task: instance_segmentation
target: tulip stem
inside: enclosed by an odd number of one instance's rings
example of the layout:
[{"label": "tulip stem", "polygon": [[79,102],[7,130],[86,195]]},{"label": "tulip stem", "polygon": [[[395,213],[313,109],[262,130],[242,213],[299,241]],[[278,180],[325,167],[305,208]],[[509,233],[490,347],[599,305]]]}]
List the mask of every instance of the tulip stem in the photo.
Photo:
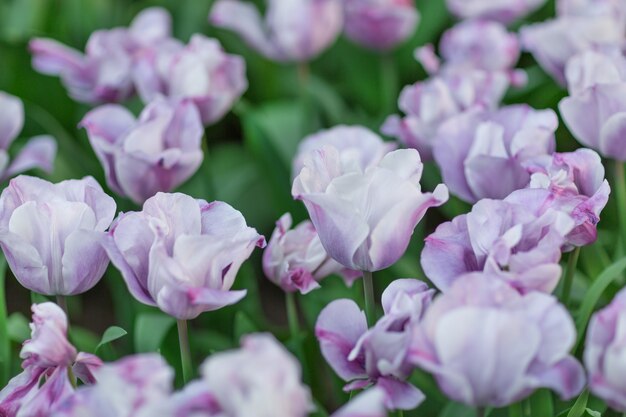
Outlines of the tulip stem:
[{"label": "tulip stem", "polygon": [[578,260],[580,253],[581,247],[576,247],[569,255],[563,283],[561,298],[562,303],[567,306],[569,302],[571,291],[572,286],[574,278]]},{"label": "tulip stem", "polygon": [[624,168],[624,163],[618,161],[614,161],[615,167],[615,182],[617,205],[618,211],[620,240],[622,244],[622,249],[626,252],[626,180]]},{"label": "tulip stem", "polygon": [[476,410],[476,417],[485,417],[486,413],[485,412],[485,408],[482,407],[478,407]]},{"label": "tulip stem", "polygon": [[10,377],[11,371],[11,346],[8,334],[7,312],[6,301],[5,288],[6,268],[7,264],[4,256],[0,253],[0,386],[5,386]]},{"label": "tulip stem", "polygon": [[368,325],[373,326],[375,310],[374,312],[375,302],[374,298],[373,277],[373,273],[368,271],[363,271],[363,281],[365,304],[365,309]]},{"label": "tulip stem", "polygon": [[68,312],[67,303],[65,296],[61,295],[57,295],[56,298],[57,305],[62,309],[68,318],[68,323],[69,321],[69,316]]},{"label": "tulip stem", "polygon": [[[286,292],[286,309],[288,322],[291,338],[296,342],[296,346],[300,347],[299,338],[300,340],[299,334],[300,334],[298,314],[296,305],[295,296],[293,292]],[[300,351],[299,347],[297,350]]]},{"label": "tulip stem", "polygon": [[508,407],[508,416],[511,417],[524,417],[524,412],[521,401],[516,403],[512,404]]},{"label": "tulip stem", "polygon": [[188,333],[187,320],[177,320],[178,333],[179,339],[179,344],[181,357],[183,380],[185,384],[191,379],[192,373],[192,364]]},{"label": "tulip stem", "polygon": [[398,78],[392,53],[388,53],[381,56],[381,101],[383,105],[382,108],[384,115],[388,115],[394,112],[396,105],[395,106],[398,94]]}]

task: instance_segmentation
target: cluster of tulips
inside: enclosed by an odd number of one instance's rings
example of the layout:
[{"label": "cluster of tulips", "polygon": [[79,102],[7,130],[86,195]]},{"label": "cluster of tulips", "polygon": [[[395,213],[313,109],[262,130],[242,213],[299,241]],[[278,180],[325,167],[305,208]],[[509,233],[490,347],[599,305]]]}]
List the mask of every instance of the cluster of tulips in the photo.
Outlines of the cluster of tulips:
[{"label": "cluster of tulips", "polygon": [[[211,353],[196,371],[188,341],[188,321],[243,300],[247,289],[233,289],[240,267],[261,247],[264,276],[284,291],[292,315],[295,298],[323,288],[325,278],[339,274],[348,286],[363,285],[363,298],[334,300],[323,308],[312,330],[326,363],[343,382],[351,399],[331,414],[335,417],[381,417],[418,409],[427,396],[412,374],[430,374],[444,398],[474,408],[477,417],[496,415],[547,417],[530,410],[525,400],[538,390],[552,390],[563,402],[567,416],[601,415],[585,406],[590,392],[610,408],[626,413],[626,290],[619,292],[609,304],[573,318],[568,308],[580,250],[598,239],[597,225],[613,189],[621,215],[626,220],[626,2],[622,0],[556,0],[556,18],[511,30],[515,22],[545,5],[545,0],[446,0],[447,9],[460,21],[444,33],[437,45],[421,45],[413,54],[429,77],[403,89],[397,101],[401,114],[389,115],[378,129],[391,140],[362,125],[337,125],[302,138],[291,166],[291,197],[303,203],[310,219],[294,225],[291,212],[281,216],[267,241],[232,205],[176,192],[203,164],[205,128],[224,118],[248,88],[245,59],[226,52],[217,40],[196,33],[186,44],[173,37],[170,13],[160,7],[142,10],[128,26],[93,32],[83,53],[51,39],[35,38],[29,44],[34,69],[60,78],[72,99],[94,106],[79,122],[103,168],[108,189],[138,205],[136,210],[118,213],[116,202],[92,176],[55,183],[19,173],[36,168],[52,171],[57,142],[50,136],[34,137],[11,159],[7,150],[24,125],[24,109],[19,98],[0,92],[0,179],[10,181],[0,196],[0,246],[13,276],[28,290],[58,300],[32,304],[31,336],[21,347],[22,371],[0,391],[0,416],[11,417],[193,417],[304,417],[320,411],[321,405],[303,380],[301,340],[295,337],[294,355],[270,333],[249,333],[242,338],[240,349]],[[342,32],[350,41],[384,55],[411,36],[421,18],[412,0],[268,0],[265,16],[251,3],[238,0],[216,0],[209,13],[209,24],[238,34],[255,51],[274,62],[306,64],[332,45]],[[130,355],[108,363],[93,354],[79,351],[69,340],[66,298],[88,292],[101,280],[110,264],[120,272],[132,297],[177,319],[184,386],[174,389],[175,371],[158,352]],[[419,259],[425,276],[392,280],[377,300],[374,274],[397,263],[409,248],[413,232],[429,210],[447,204],[450,196],[468,204],[468,211],[440,224],[426,239]],[[555,110],[501,104],[507,91],[524,86],[533,79],[516,64],[525,50],[568,92]],[[570,133],[585,147],[569,152],[555,152],[559,115]],[[443,182],[424,192],[420,183],[426,162],[438,167]],[[136,95],[145,106],[137,117],[123,104]],[[618,244],[626,247],[626,221],[620,222]],[[611,185],[605,177],[605,162],[615,167]]]}]

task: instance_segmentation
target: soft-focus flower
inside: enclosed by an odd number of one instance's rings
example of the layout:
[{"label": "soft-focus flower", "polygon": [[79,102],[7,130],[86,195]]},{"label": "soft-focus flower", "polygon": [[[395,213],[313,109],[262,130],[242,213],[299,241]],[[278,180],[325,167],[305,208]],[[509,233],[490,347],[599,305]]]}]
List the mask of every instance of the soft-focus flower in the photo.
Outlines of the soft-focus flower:
[{"label": "soft-focus flower", "polygon": [[98,382],[94,385],[81,387],[72,395],[53,409],[53,412],[45,415],[53,417],[136,417],[153,415],[146,411],[158,404],[164,404],[166,399],[171,394],[174,372],[159,354],[141,354],[127,357],[112,363],[104,365],[94,373]]},{"label": "soft-focus flower", "polygon": [[445,0],[449,10],[458,17],[463,19],[482,18],[508,23],[526,15],[542,6],[547,0],[520,0],[516,1],[506,0]]},{"label": "soft-focus flower", "polygon": [[526,105],[513,105],[491,112],[474,110],[466,112],[448,120],[440,128],[434,143],[434,158],[441,170],[444,181],[450,188],[451,193],[468,202],[472,203],[484,198],[503,198],[517,189],[526,188],[531,177],[527,167],[533,158],[553,153],[556,146],[554,133],[558,125],[558,119],[553,110],[535,110]]},{"label": "soft-focus flower", "polygon": [[419,14],[412,0],[344,0],[345,24],[345,33],[348,38],[365,47],[380,50],[388,50],[405,41],[414,33],[419,19]]},{"label": "soft-focus flower", "polygon": [[331,415],[331,417],[385,417],[388,415],[385,405],[385,392],[379,388],[373,388],[367,390],[362,393],[357,395],[344,406]]},{"label": "soft-focus flower", "polygon": [[587,51],[574,57],[568,62],[566,72],[570,96],[563,99],[559,104],[559,108],[564,121],[577,140],[583,144],[596,150],[604,156],[621,161],[626,161],[626,148],[624,144],[624,136],[626,132],[626,58],[619,52],[611,54],[604,54],[592,51]]},{"label": "soft-focus flower", "polygon": [[415,333],[409,357],[418,366],[434,375],[442,391],[450,398],[468,405],[502,407],[525,398],[538,388],[549,388],[555,391],[564,399],[572,398],[582,390],[585,380],[583,368],[569,352],[574,344],[576,336],[573,320],[567,311],[554,297],[538,292],[521,295],[509,286],[482,274],[469,274],[459,279],[449,290],[435,299]]},{"label": "soft-focus flower", "polygon": [[385,406],[390,409],[413,409],[424,399],[423,394],[406,381],[414,368],[407,359],[413,328],[421,319],[431,301],[434,291],[429,289],[423,282],[411,279],[403,279],[392,282],[383,294],[382,299],[385,316],[378,321],[374,327],[368,330],[365,316],[354,301],[346,299],[334,301],[324,308],[318,317],[315,329],[316,336],[319,340],[322,353],[328,363],[341,378],[349,383],[343,389],[349,391],[366,387],[372,384],[385,393]]},{"label": "soft-focus flower", "polygon": [[23,105],[20,99],[0,91],[0,182],[28,170],[35,168],[40,168],[47,172],[53,171],[52,170],[57,148],[56,142],[51,136],[39,136],[31,138],[16,156],[11,161],[7,151],[22,129],[24,122],[24,110]]},{"label": "soft-focus flower", "polygon": [[128,98],[134,93],[132,72],[137,56],[147,49],[156,48],[171,35],[171,17],[164,8],[148,8],[136,16],[129,28],[118,28],[96,31],[90,37],[87,43],[85,55],[54,40],[39,38],[33,39],[28,46],[33,56],[33,65],[36,70],[44,74],[60,76],[71,97],[78,101],[89,103],[122,101]]},{"label": "soft-focus flower", "polygon": [[303,168],[294,181],[292,194],[295,198],[303,201],[325,249],[331,257],[349,269],[372,271],[383,269],[393,264],[404,254],[414,229],[429,207],[439,206],[449,199],[447,189],[443,184],[438,185],[433,193],[422,193],[419,182],[423,166],[418,152],[412,149],[398,150],[389,153],[377,164],[362,171],[343,172],[340,150],[326,144],[322,149],[309,153]]},{"label": "soft-focus flower", "polygon": [[624,348],[626,344],[626,289],[618,293],[610,304],[593,315],[590,321],[585,344],[584,361],[588,373],[589,387],[591,392],[605,401],[613,408],[620,411],[626,411],[626,389],[623,376],[626,371],[626,352]]},{"label": "soft-focus flower", "polygon": [[396,144],[383,141],[381,137],[367,128],[360,126],[348,126],[340,125],[305,137],[300,143],[296,154],[293,159],[292,174],[294,178],[299,174],[309,153],[322,148],[326,145],[334,146],[339,151],[342,168],[342,172],[357,171],[363,171],[367,168],[376,165],[387,153],[398,148]]},{"label": "soft-focus flower", "polygon": [[268,0],[266,15],[264,21],[255,5],[237,0],[218,0],[213,6],[209,19],[213,25],[236,32],[255,50],[269,59],[282,62],[289,61],[303,62],[313,59],[334,42],[341,31],[343,26],[343,14],[341,0]]},{"label": "soft-focus flower", "polygon": [[108,186],[118,194],[127,197],[140,204],[160,191],[169,192],[181,184],[194,174],[201,164],[203,157],[201,146],[203,127],[198,113],[194,105],[187,101],[171,103],[161,98],[157,98],[145,108],[137,120],[128,110],[119,105],[105,105],[88,112],[81,122],[81,126],[85,127],[91,144],[105,170]]},{"label": "soft-focus flower", "polygon": [[31,325],[31,339],[25,341],[20,354],[24,371],[9,381],[8,385],[0,391],[0,415],[8,417],[46,417],[50,415],[50,410],[71,396],[74,390],[70,381],[69,369],[72,368],[73,374],[87,384],[95,382],[93,375],[102,364],[101,360],[93,355],[76,351],[67,339],[67,317],[61,308],[53,303],[47,302],[32,306],[33,318]]},{"label": "soft-focus flower", "polygon": [[550,191],[550,207],[568,213],[574,220],[577,226],[566,236],[568,245],[575,246],[584,246],[595,242],[597,237],[597,224],[600,220],[600,213],[607,203],[610,192],[610,187],[605,177],[605,171],[600,156],[592,150],[583,148],[570,153],[555,153],[551,156],[547,156],[537,161],[537,166],[532,168],[532,174],[529,187],[546,189]]},{"label": "soft-focus flower", "polygon": [[343,266],[328,256],[322,245],[315,229],[310,221],[304,221],[291,230],[292,220],[290,213],[286,213],[278,220],[274,231],[263,254],[263,269],[267,278],[287,292],[293,292],[298,291],[305,294],[319,287],[318,281],[330,275],[342,273],[348,285],[361,274],[356,271],[346,270]]},{"label": "soft-focus flower", "polygon": [[114,218],[116,207],[114,200],[103,192],[99,184],[90,176],[79,180],[68,180],[55,184],[33,177],[23,175],[12,179],[0,196],[0,244],[13,274],[24,287],[44,295],[73,295],[83,293],[90,289],[99,281],[107,267],[109,260],[99,242]]},{"label": "soft-focus flower", "polygon": [[266,241],[254,229],[247,226],[241,213],[225,203],[196,200],[184,194],[158,193],[145,202],[142,211],[123,214],[115,222],[103,243],[113,263],[120,271],[130,291],[137,300],[148,305],[156,306],[177,319],[191,319],[206,311],[215,310],[237,302],[246,295],[246,290],[230,291],[242,263],[249,257],[256,246],[263,247]]},{"label": "soft-focus flower", "polygon": [[445,292],[465,273],[484,270],[492,277],[505,281],[520,292],[541,291],[549,293],[555,288],[561,275],[561,268],[559,262],[561,255],[561,247],[566,241],[566,237],[575,226],[573,219],[567,214],[549,207],[546,201],[550,194],[545,190],[526,189],[515,192],[503,200],[481,200],[474,205],[470,213],[458,216],[451,221],[441,224],[434,233],[427,237],[421,257],[421,263],[427,277],[441,290]]},{"label": "soft-focus flower", "polygon": [[607,16],[612,18],[626,30],[626,4],[621,0],[556,0],[557,16]]},{"label": "soft-focus flower", "polygon": [[205,361],[201,368],[202,378],[201,382],[209,393],[213,395],[219,408],[215,416],[234,417],[254,416],[259,417],[305,417],[314,409],[309,389],[302,383],[300,363],[272,336],[265,333],[244,336],[241,349],[214,354]]},{"label": "soft-focus flower", "polygon": [[140,55],[134,68],[133,75],[138,92],[143,101],[147,103],[151,101],[159,94],[175,100],[192,100],[199,110],[204,125],[209,125],[222,118],[247,89],[248,85],[245,73],[245,61],[241,57],[225,53],[218,41],[199,34],[194,34],[188,44],[184,45],[177,41],[166,42],[160,48],[145,51]]}]

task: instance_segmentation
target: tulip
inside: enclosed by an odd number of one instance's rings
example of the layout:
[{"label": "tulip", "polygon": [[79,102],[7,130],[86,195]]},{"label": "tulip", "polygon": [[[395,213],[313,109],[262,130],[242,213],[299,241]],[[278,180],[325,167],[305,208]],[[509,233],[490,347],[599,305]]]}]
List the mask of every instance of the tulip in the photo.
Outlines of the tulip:
[{"label": "tulip", "polygon": [[15,277],[25,288],[46,295],[76,295],[91,289],[102,277],[109,263],[107,255],[99,243],[115,214],[116,206],[114,200],[103,192],[99,184],[91,177],[86,177],[81,180],[69,180],[54,184],[37,178],[22,175],[12,179],[0,196],[0,246]]},{"label": "tulip", "polygon": [[159,191],[168,192],[180,185],[195,173],[202,163],[203,155],[201,144],[204,130],[198,112],[193,104],[187,101],[172,103],[158,97],[144,109],[137,120],[128,110],[118,105],[104,105],[88,113],[81,122],[81,126],[85,127],[91,144],[105,170],[107,185],[119,195],[128,197],[139,205]]},{"label": "tulip", "polygon": [[385,394],[383,390],[378,388],[372,388],[374,389],[369,389],[358,395],[344,406],[331,415],[331,417],[385,417],[388,415],[384,403]]},{"label": "tulip", "polygon": [[523,0],[512,2],[508,0],[446,0],[447,7],[452,13],[458,17],[463,19],[484,18],[490,20],[494,20],[505,23],[509,23],[530,13],[544,4],[547,0]]},{"label": "tulip", "polygon": [[219,0],[213,5],[209,18],[210,22],[215,26],[233,31],[241,36],[247,44],[268,59],[281,62],[302,62],[311,60],[321,53],[333,43],[341,32],[343,25],[343,16],[341,0],[269,0],[264,21],[258,10],[254,5],[238,0]]},{"label": "tulip", "polygon": [[426,276],[441,290],[445,292],[465,273],[477,271],[487,271],[491,277],[504,281],[522,293],[537,291],[551,293],[558,283],[562,272],[559,263],[561,255],[561,247],[566,241],[566,237],[574,228],[575,222],[568,214],[549,207],[550,194],[545,190],[519,190],[503,200],[494,200],[484,199],[475,204],[470,213],[455,217],[452,221],[441,224],[434,233],[427,237],[421,257],[421,263]]},{"label": "tulip", "polygon": [[353,41],[365,47],[383,51],[388,50],[405,41],[414,33],[419,19],[419,14],[412,0],[345,0],[344,4],[345,22],[345,32],[347,37]]},{"label": "tulip", "polygon": [[305,203],[323,246],[331,257],[349,269],[372,272],[386,268],[396,262],[405,252],[414,229],[429,207],[438,206],[448,200],[447,187],[439,184],[433,193],[422,193],[419,183],[423,166],[416,150],[400,150],[389,153],[377,165],[368,167],[364,172],[351,171],[343,174],[340,153],[336,148],[327,145],[320,150],[312,152],[305,162],[305,166],[293,182],[292,195]]},{"label": "tulip", "polygon": [[558,118],[552,110],[535,110],[525,105],[513,105],[492,112],[478,111],[469,111],[448,120],[441,126],[434,142],[434,158],[441,170],[444,181],[450,188],[451,192],[463,200],[472,203],[484,198],[502,199],[517,189],[525,188],[530,180],[528,166],[535,157],[552,154],[556,146],[554,134],[558,125]]},{"label": "tulip", "polygon": [[611,17],[620,24],[622,28],[626,29],[626,3],[620,0],[556,0],[557,16],[607,16]]},{"label": "tulip", "polygon": [[139,94],[144,103],[149,103],[159,95],[164,95],[174,100],[190,100],[195,104],[199,111],[203,124],[208,125],[221,119],[246,90],[248,85],[245,73],[245,62],[241,57],[225,53],[217,40],[197,34],[192,36],[190,42],[185,46],[177,41],[165,42],[160,48],[144,51],[139,57],[133,71],[133,77]]},{"label": "tulip", "polygon": [[621,412],[626,411],[626,388],[624,384],[623,373],[626,369],[625,365],[626,361],[624,346],[626,339],[624,321],[626,317],[626,292],[622,289],[609,305],[594,314],[590,320],[585,343],[584,361],[588,376],[590,392],[607,402],[609,406]]},{"label": "tulip", "polygon": [[132,72],[137,56],[145,50],[155,48],[170,36],[171,28],[171,17],[164,8],[147,8],[135,17],[129,28],[118,28],[96,31],[90,37],[87,43],[85,54],[51,39],[35,38],[28,45],[33,57],[33,67],[43,74],[60,76],[71,97],[78,101],[87,103],[110,102],[117,102],[125,100],[134,94]]},{"label": "tulip", "polygon": [[554,297],[538,292],[521,295],[509,286],[484,274],[475,273],[463,276],[453,284],[449,290],[436,298],[418,327],[411,345],[409,359],[422,369],[433,374],[444,394],[454,401],[478,407],[502,407],[523,399],[539,388],[549,388],[557,392],[562,399],[566,400],[578,395],[585,385],[584,369],[569,352],[575,343],[576,335],[573,320],[567,311]]},{"label": "tulip", "polygon": [[24,110],[23,105],[20,99],[0,91],[0,181],[3,181],[23,172],[35,168],[39,168],[51,173],[57,149],[56,141],[51,136],[39,136],[31,138],[11,162],[8,152],[9,148],[22,129],[24,122]]},{"label": "tulip", "polygon": [[363,172],[369,167],[378,164],[385,155],[397,148],[396,144],[383,141],[380,136],[365,127],[340,125],[305,137],[300,143],[293,160],[292,173],[294,178],[299,174],[303,167],[308,154],[313,151],[321,149],[326,145],[332,146],[339,150],[342,168],[342,172],[355,171]]},{"label": "tulip", "polygon": [[579,142],[598,151],[601,155],[621,161],[626,161],[626,151],[623,145],[623,137],[626,130],[626,77],[626,58],[620,53],[607,55],[592,51],[587,51],[576,56],[569,61],[566,72],[570,96],[563,99],[559,104],[559,108],[567,126]]},{"label": "tulip", "polygon": [[240,266],[251,254],[255,246],[264,247],[266,241],[254,229],[247,226],[242,214],[224,202],[209,203],[178,193],[172,194],[159,193],[145,201],[142,212],[130,212],[119,216],[103,243],[113,263],[120,271],[132,295],[139,301],[145,304],[158,307],[168,314],[180,320],[193,319],[203,312],[218,309],[237,302],[246,295],[246,290],[230,291]]}]

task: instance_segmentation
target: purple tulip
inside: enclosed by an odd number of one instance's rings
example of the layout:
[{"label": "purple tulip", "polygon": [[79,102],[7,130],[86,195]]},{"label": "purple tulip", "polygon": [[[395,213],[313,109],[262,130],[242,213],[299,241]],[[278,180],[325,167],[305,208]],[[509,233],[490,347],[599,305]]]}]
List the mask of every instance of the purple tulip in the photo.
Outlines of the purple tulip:
[{"label": "purple tulip", "polygon": [[138,57],[133,73],[134,80],[139,94],[144,102],[150,102],[159,94],[175,100],[192,100],[197,107],[204,125],[209,125],[221,119],[246,90],[248,85],[245,73],[245,62],[241,57],[225,53],[217,40],[198,34],[192,36],[190,41],[186,46],[175,40],[163,43],[159,48],[145,51]]},{"label": "purple tulip", "polygon": [[331,415],[331,417],[387,417],[387,412],[384,401],[385,399],[385,392],[379,388],[373,388],[367,390],[362,393],[357,395],[344,406]]},{"label": "purple tulip", "polygon": [[69,369],[73,368],[73,374],[87,384],[95,382],[93,375],[102,364],[101,360],[93,355],[77,352],[67,339],[67,318],[63,310],[54,303],[48,302],[32,306],[33,320],[31,327],[31,339],[25,341],[20,354],[24,371],[9,381],[8,385],[0,392],[0,415],[7,417],[46,417],[50,415],[50,410],[73,395],[74,389],[70,381]]},{"label": "purple tulip", "polygon": [[623,377],[626,363],[624,345],[626,338],[625,333],[626,291],[622,290],[618,293],[610,304],[593,315],[590,322],[585,344],[584,361],[588,374],[589,388],[592,393],[605,401],[613,408],[622,412],[626,411],[626,388]]},{"label": "purple tulip", "polygon": [[0,244],[13,274],[24,287],[44,295],[77,295],[90,289],[101,279],[110,261],[99,242],[114,218],[116,207],[114,200],[103,192],[99,184],[91,177],[86,177],[81,180],[69,180],[54,184],[37,178],[22,175],[12,179],[0,196]]},{"label": "purple tulip", "polygon": [[554,133],[558,125],[558,118],[552,110],[535,110],[524,104],[505,107],[493,112],[473,110],[449,119],[440,128],[434,143],[434,158],[441,170],[444,181],[450,188],[451,192],[463,200],[472,203],[484,198],[502,199],[517,189],[525,188],[531,179],[527,168],[533,158],[553,153],[556,145]]},{"label": "purple tulip", "polygon": [[544,4],[547,0],[521,0],[513,2],[509,0],[446,0],[447,7],[453,14],[462,19],[484,18],[490,20],[495,20],[505,23],[509,23],[530,13]]},{"label": "purple tulip", "polygon": [[587,51],[574,57],[568,62],[566,72],[570,96],[563,99],[559,104],[561,114],[566,124],[575,137],[584,145],[594,149],[604,156],[621,161],[626,161],[626,150],[623,144],[623,138],[626,131],[626,59],[621,52],[616,51],[612,54],[603,54],[592,51]]},{"label": "purple tulip", "polygon": [[20,99],[0,91],[0,182],[26,171],[35,168],[39,168],[51,173],[57,149],[56,141],[51,136],[39,136],[31,138],[11,162],[8,152],[9,148],[22,129],[24,122],[24,110],[23,105]]},{"label": "purple tulip", "polygon": [[241,213],[222,201],[209,203],[178,193],[172,194],[158,193],[145,202],[142,211],[123,214],[117,219],[103,243],[114,265],[120,270],[129,290],[136,299],[145,304],[158,307],[168,314],[180,320],[193,319],[203,312],[215,310],[237,302],[246,295],[246,290],[230,291],[242,263],[249,257],[256,246],[265,247],[265,240],[254,229],[247,226]]},{"label": "purple tulip", "polygon": [[365,47],[383,51],[388,50],[405,41],[414,33],[419,20],[419,14],[412,0],[345,0],[344,4],[345,22],[345,33],[348,38]]},{"label": "purple tulip", "polygon": [[506,282],[522,293],[534,291],[552,292],[556,286],[561,275],[561,268],[559,262],[561,255],[561,247],[566,241],[566,237],[574,227],[574,221],[566,213],[550,208],[547,202],[550,193],[544,190],[528,190],[516,191],[504,200],[494,200],[484,199],[475,204],[470,213],[455,217],[452,221],[441,224],[434,233],[427,237],[421,257],[421,263],[427,277],[441,290],[445,292],[465,273],[476,271],[486,271],[490,276]]},{"label": "purple tulip", "polygon": [[210,21],[213,25],[233,31],[240,35],[252,48],[267,58],[275,61],[284,62],[292,61],[301,62],[313,59],[332,44],[341,32],[343,25],[343,15],[341,2],[337,0],[268,0],[266,16],[264,21],[255,5],[237,0],[219,0],[213,5],[210,15]]},{"label": "purple tulip", "polygon": [[81,122],[81,126],[85,127],[91,144],[105,170],[107,183],[110,188],[120,195],[125,196],[140,204],[160,191],[169,192],[184,182],[195,173],[202,163],[203,155],[201,144],[204,131],[199,115],[194,105],[187,101],[172,103],[158,97],[144,109],[137,120],[128,110],[118,105],[104,105],[88,113]]},{"label": "purple tulip", "polygon": [[85,54],[53,40],[40,38],[33,39],[28,46],[33,56],[33,65],[36,70],[44,74],[60,76],[71,97],[78,101],[89,103],[123,101],[134,94],[132,72],[137,56],[146,50],[158,47],[160,43],[169,38],[171,30],[171,17],[164,8],[148,8],[136,16],[129,28],[118,28],[96,31],[89,37]]},{"label": "purple tulip", "polygon": [[538,188],[550,190],[549,206],[569,214],[577,225],[567,236],[567,244],[571,246],[584,246],[595,242],[597,237],[597,224],[600,220],[600,213],[607,204],[610,192],[610,186],[605,178],[604,169],[600,156],[595,152],[589,149],[579,149],[574,152],[564,153],[555,153],[550,157],[542,158],[534,169],[531,177],[530,188]]},{"label": "purple tulip", "polygon": [[501,407],[523,399],[539,388],[549,388],[557,392],[562,399],[569,399],[580,393],[585,383],[584,369],[569,352],[577,338],[573,321],[567,310],[553,297],[539,292],[521,295],[509,286],[484,274],[475,273],[463,276],[446,292],[435,299],[415,333],[409,356],[415,364],[434,375],[441,389],[449,398],[468,405]]},{"label": "purple tulip", "polygon": [[349,391],[366,387],[372,384],[385,393],[385,404],[388,409],[414,409],[424,398],[422,393],[406,381],[414,367],[407,360],[413,328],[421,319],[432,298],[434,292],[423,283],[412,279],[395,280],[384,292],[382,298],[385,316],[378,321],[374,327],[368,330],[365,315],[352,300],[345,299],[332,301],[320,314],[317,320],[315,331],[321,347],[322,353],[328,363],[341,378],[349,383],[343,389]]},{"label": "purple tulip", "polygon": [[348,126],[340,125],[305,137],[299,145],[293,161],[292,174],[294,178],[299,174],[303,167],[308,154],[313,151],[321,149],[327,144],[339,149],[342,168],[342,172],[355,171],[363,171],[369,167],[378,164],[385,155],[397,148],[396,144],[383,141],[377,134],[362,126]]},{"label": "purple tulip", "polygon": [[55,407],[53,412],[45,415],[53,417],[81,417],[85,416],[98,417],[133,417],[154,415],[146,412],[157,404],[165,405],[167,398],[171,392],[174,372],[159,354],[141,354],[127,357],[101,367],[96,373],[96,378],[98,382],[94,385],[80,387],[75,393]]},{"label": "purple tulip", "polygon": [[303,169],[293,182],[292,195],[304,203],[326,252],[334,259],[347,268],[362,271],[375,271],[383,269],[395,263],[405,252],[414,229],[428,208],[442,205],[448,198],[447,188],[442,184],[438,185],[433,193],[422,193],[419,182],[423,166],[418,152],[414,149],[398,150],[387,154],[378,164],[366,168],[363,172],[353,171],[344,172],[340,150],[326,144],[322,149],[311,152],[306,159]]},{"label": "purple tulip", "polygon": [[219,409],[215,416],[295,417],[305,417],[314,409],[309,388],[302,384],[300,364],[274,337],[268,334],[254,334],[245,336],[242,341],[242,347],[238,350],[215,354],[208,358],[201,367],[202,383],[208,392],[212,394],[216,401]]},{"label": "purple tulip", "polygon": [[263,269],[267,278],[287,292],[298,292],[305,294],[320,287],[318,281],[330,275],[341,273],[348,286],[361,274],[357,271],[347,270],[340,264],[330,258],[324,249],[314,227],[310,221],[304,221],[291,230],[292,220],[290,213],[285,213],[279,220],[263,255]]}]

